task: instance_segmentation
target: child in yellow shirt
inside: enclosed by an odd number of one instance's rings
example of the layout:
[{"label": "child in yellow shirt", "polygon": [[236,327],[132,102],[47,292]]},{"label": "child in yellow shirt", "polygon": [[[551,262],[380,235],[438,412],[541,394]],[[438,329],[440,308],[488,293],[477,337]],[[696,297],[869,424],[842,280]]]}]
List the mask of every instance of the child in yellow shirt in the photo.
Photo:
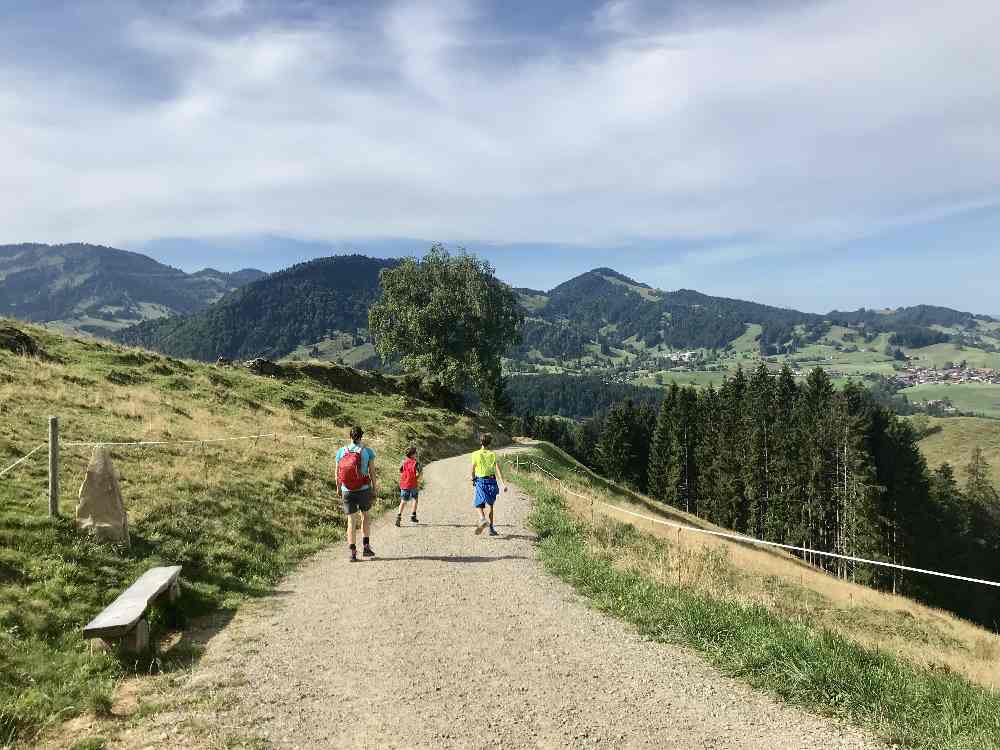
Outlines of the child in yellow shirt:
[{"label": "child in yellow shirt", "polygon": [[508,488],[503,478],[495,453],[488,449],[492,442],[492,434],[484,433],[481,437],[481,449],[472,454],[471,478],[475,489],[473,504],[480,514],[480,520],[475,530],[475,534],[479,536],[487,527],[491,536],[499,535],[494,526],[494,505],[501,488],[507,493]]}]

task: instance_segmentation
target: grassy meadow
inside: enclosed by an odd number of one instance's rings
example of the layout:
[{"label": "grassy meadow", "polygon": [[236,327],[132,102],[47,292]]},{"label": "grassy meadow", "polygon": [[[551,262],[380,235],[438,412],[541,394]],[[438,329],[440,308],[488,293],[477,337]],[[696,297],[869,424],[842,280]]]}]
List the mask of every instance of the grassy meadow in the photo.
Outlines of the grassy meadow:
[{"label": "grassy meadow", "polygon": [[544,466],[584,499],[565,494],[543,472],[510,468],[511,476],[537,500],[532,521],[541,538],[541,557],[548,568],[593,601],[597,607],[634,624],[644,636],[695,648],[723,671],[815,712],[848,720],[902,746],[920,748],[1000,748],[1000,667],[1000,637],[944,612],[831,577],[784,553],[673,529],[626,516],[617,507],[704,528],[715,529],[703,521],[621,489],[591,474],[553,447],[543,444],[535,453]]},{"label": "grassy meadow", "polygon": [[947,418],[928,418],[927,423],[931,429],[930,433],[920,441],[919,446],[930,467],[935,468],[946,462],[952,465],[960,483],[964,482],[964,469],[968,466],[973,449],[977,447],[981,448],[990,466],[994,486],[1000,488],[1000,419],[987,419],[971,417],[951,417]]},{"label": "grassy meadow", "polygon": [[949,399],[958,411],[1000,419],[1000,385],[985,383],[962,383],[960,384],[925,384],[903,389],[898,391],[912,402],[944,399]]},{"label": "grassy meadow", "polygon": [[379,495],[383,504],[394,501],[395,462],[409,442],[417,442],[426,461],[472,448],[480,425],[471,417],[431,406],[413,382],[367,375],[343,368],[306,363],[287,366],[280,377],[262,377],[241,368],[219,368],[87,340],[67,338],[39,327],[10,323],[33,337],[43,353],[25,357],[0,348],[0,470],[45,440],[48,415],[60,416],[62,442],[176,441],[275,433],[271,438],[216,443],[113,448],[131,531],[131,549],[96,544],[75,531],[74,502],[93,448],[64,446],[61,452],[60,519],[47,517],[47,463],[44,449],[0,479],[0,746],[31,740],[39,730],[85,711],[106,711],[116,682],[131,673],[169,670],[196,657],[183,644],[133,663],[86,648],[79,629],[145,570],[159,564],[183,564],[183,592],[176,607],[152,622],[158,635],[197,616],[230,611],[248,597],[263,595],[300,559],[343,537],[343,516],[337,501],[332,457],[351,424],[362,424],[385,472]]}]

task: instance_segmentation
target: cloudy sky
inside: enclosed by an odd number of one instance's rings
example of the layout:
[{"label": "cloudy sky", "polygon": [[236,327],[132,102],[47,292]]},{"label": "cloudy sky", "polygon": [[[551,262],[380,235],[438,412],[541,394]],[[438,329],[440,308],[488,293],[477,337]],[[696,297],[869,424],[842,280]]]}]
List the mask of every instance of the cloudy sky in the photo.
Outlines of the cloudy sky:
[{"label": "cloudy sky", "polygon": [[999,314],[1000,252],[1000,4],[994,0],[738,0],[610,1],[410,0],[383,3],[300,0],[175,0],[171,2],[0,0],[0,242],[92,242],[139,250],[189,270],[204,266],[277,268],[300,259],[354,248],[379,255],[416,254],[435,239],[483,253],[514,284],[546,289],[579,271],[606,264],[663,289],[687,288],[819,311],[928,302]]}]

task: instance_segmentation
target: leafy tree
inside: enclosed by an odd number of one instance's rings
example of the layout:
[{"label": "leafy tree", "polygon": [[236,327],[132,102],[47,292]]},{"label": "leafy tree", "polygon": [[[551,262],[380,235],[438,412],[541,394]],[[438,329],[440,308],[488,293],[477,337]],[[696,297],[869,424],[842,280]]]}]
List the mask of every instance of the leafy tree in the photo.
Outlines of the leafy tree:
[{"label": "leafy tree", "polygon": [[398,356],[405,371],[422,370],[433,373],[449,388],[460,391],[471,384],[477,391],[486,409],[500,415],[504,409],[501,357],[519,341],[524,318],[517,296],[511,288],[497,280],[489,263],[465,252],[453,256],[439,244],[435,244],[423,259],[405,259],[398,267],[385,270],[380,276],[382,296],[369,310],[369,327],[379,355],[385,360]]}]

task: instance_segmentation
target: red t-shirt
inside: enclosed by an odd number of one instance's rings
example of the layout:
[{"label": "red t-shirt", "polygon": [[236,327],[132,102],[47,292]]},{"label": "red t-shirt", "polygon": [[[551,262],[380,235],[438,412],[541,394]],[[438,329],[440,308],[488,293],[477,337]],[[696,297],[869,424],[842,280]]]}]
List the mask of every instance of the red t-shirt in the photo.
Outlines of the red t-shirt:
[{"label": "red t-shirt", "polygon": [[419,485],[418,474],[420,467],[415,458],[406,458],[400,466],[400,488],[407,490],[417,489]]}]

